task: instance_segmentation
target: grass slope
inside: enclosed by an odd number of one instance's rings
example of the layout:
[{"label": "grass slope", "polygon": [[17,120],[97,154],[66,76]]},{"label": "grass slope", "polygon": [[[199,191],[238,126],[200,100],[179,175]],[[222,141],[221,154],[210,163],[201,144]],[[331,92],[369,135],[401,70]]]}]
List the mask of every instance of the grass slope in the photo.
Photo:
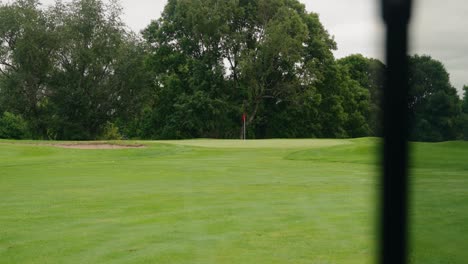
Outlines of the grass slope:
[{"label": "grass slope", "polygon": [[[35,142],[0,141],[0,263],[232,263],[373,263],[375,250],[375,221],[378,174],[375,155],[378,143],[377,139],[356,139],[352,140],[264,140],[260,141],[204,140],[149,142],[132,142],[147,144],[145,149],[93,150],[61,149],[52,146],[28,145]],[[465,249],[468,242],[468,213],[468,144],[460,142],[436,144],[415,144],[413,163],[413,263],[464,263],[468,256]]]}]

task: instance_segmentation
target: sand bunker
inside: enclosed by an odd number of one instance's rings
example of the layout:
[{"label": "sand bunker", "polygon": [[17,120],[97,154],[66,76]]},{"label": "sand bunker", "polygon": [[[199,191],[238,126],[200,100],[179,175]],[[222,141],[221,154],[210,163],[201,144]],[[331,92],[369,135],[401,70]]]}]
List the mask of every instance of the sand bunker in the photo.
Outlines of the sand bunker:
[{"label": "sand bunker", "polygon": [[141,148],[145,148],[145,146],[143,145],[123,145],[109,144],[101,143],[103,144],[96,143],[94,144],[54,144],[53,146],[62,148],[73,149],[130,149]]}]

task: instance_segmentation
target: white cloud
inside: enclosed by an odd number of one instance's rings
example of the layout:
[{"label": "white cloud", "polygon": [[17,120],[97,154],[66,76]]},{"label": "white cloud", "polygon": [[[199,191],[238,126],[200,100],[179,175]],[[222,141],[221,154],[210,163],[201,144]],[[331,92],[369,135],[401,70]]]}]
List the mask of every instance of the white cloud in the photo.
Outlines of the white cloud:
[{"label": "white cloud", "polygon": [[383,51],[383,26],[378,15],[378,0],[317,0],[315,1],[305,0],[301,2],[306,4],[307,10],[319,13],[321,21],[330,34],[334,36],[339,48],[335,53],[338,58],[357,53],[361,53],[367,56],[382,59],[384,54]]},{"label": "white cloud", "polygon": [[452,83],[460,91],[464,84],[468,84],[468,21],[466,15],[468,12],[468,4],[462,0],[449,0],[442,2],[434,0],[416,1],[413,14],[412,33],[412,52],[422,54],[426,54],[431,56],[435,59],[442,61],[450,74]]},{"label": "white cloud", "polygon": [[[443,2],[436,0],[415,1],[412,19],[410,53],[427,54],[438,60],[442,61],[450,74],[452,84],[460,91],[464,84],[468,84],[468,20],[466,16],[468,12],[468,4],[463,0],[448,0]],[[384,48],[384,29],[380,13],[379,0],[303,0],[309,10],[319,13],[323,24],[336,39],[338,46],[338,50],[334,55],[341,57],[354,53],[361,53],[366,56],[382,59]]]}]

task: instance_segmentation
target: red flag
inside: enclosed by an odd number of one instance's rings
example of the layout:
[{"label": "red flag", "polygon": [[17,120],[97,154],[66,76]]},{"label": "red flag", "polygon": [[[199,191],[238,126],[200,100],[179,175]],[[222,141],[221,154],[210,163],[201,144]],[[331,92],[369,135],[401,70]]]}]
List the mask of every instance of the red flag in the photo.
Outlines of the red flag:
[{"label": "red flag", "polygon": [[243,122],[246,122],[246,113],[244,113],[242,117]]}]

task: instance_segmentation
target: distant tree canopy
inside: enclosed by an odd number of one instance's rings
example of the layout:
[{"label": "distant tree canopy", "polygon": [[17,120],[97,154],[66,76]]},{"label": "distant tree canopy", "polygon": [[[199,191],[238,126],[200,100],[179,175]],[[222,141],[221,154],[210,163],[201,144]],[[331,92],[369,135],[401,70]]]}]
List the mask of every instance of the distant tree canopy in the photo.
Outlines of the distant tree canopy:
[{"label": "distant tree canopy", "polygon": [[468,87],[466,84],[463,88],[464,92],[464,95],[461,108],[462,108],[462,112],[458,124],[460,126],[460,130],[459,133],[463,135],[462,136],[464,140],[468,140]]},{"label": "distant tree canopy", "polygon": [[385,65],[377,59],[367,58],[359,54],[355,54],[338,60],[339,64],[346,69],[350,78],[358,83],[361,88],[365,89],[369,97],[366,101],[369,104],[364,106],[367,111],[366,122],[370,131],[365,135],[380,135],[380,121],[381,115],[380,102],[383,90],[383,76],[385,69]]},{"label": "distant tree canopy", "polygon": [[[240,117],[243,112],[247,113],[250,133],[252,137],[279,137],[314,136],[323,132],[317,126],[320,118],[316,108],[322,103],[319,90],[327,78],[326,73],[329,67],[334,67],[332,51],[336,45],[321,25],[316,14],[309,14],[298,1],[269,0],[249,1],[225,1],[207,0],[181,1],[169,0],[161,19],[152,23],[142,34],[150,47],[150,64],[153,75],[157,77],[156,87],[159,95],[155,104],[159,106],[153,116],[155,126],[152,135],[171,138],[186,137],[240,137]],[[308,123],[298,122],[298,116],[309,115]]]},{"label": "distant tree canopy", "polygon": [[[320,22],[318,14],[307,12],[303,4],[296,0],[169,0],[161,17],[153,22],[139,35],[129,31],[121,20],[121,8],[115,1],[105,2],[98,0],[74,0],[67,4],[59,3],[44,9],[37,0],[18,0],[8,4],[0,4],[0,111],[6,124],[11,124],[13,120],[21,120],[18,127],[9,125],[9,130],[4,129],[3,135],[18,134],[21,139],[26,136],[45,139],[79,139],[116,138],[171,139],[205,137],[216,138],[240,138],[242,113],[247,113],[248,137],[253,138],[342,137],[380,136],[380,99],[382,95],[382,79],[385,66],[382,62],[357,54],[336,60],[332,53],[338,46]],[[411,95],[408,105],[411,111],[414,128],[411,139],[433,141],[468,138],[468,99],[461,100],[449,81],[449,77],[443,65],[427,56],[412,56],[411,61]]]},{"label": "distant tree canopy", "polygon": [[141,107],[139,103],[141,91],[145,85],[144,54],[136,38],[124,29],[124,25],[120,20],[120,8],[112,4],[106,5],[100,1],[88,0],[75,0],[66,5],[59,2],[48,9],[41,9],[38,0],[22,0],[0,6],[0,71],[1,75],[0,102],[3,109],[22,116],[28,123],[34,138],[73,139],[93,139],[99,135],[107,121],[132,118],[132,114]]},{"label": "distant tree canopy", "polygon": [[455,88],[450,84],[449,75],[441,62],[434,60],[428,56],[416,56],[418,55],[409,58],[410,72],[410,88],[409,108],[412,115],[413,132],[411,136],[411,140],[434,141],[441,141],[459,138],[460,129],[457,121],[460,117],[461,113],[461,108],[460,99]]}]

